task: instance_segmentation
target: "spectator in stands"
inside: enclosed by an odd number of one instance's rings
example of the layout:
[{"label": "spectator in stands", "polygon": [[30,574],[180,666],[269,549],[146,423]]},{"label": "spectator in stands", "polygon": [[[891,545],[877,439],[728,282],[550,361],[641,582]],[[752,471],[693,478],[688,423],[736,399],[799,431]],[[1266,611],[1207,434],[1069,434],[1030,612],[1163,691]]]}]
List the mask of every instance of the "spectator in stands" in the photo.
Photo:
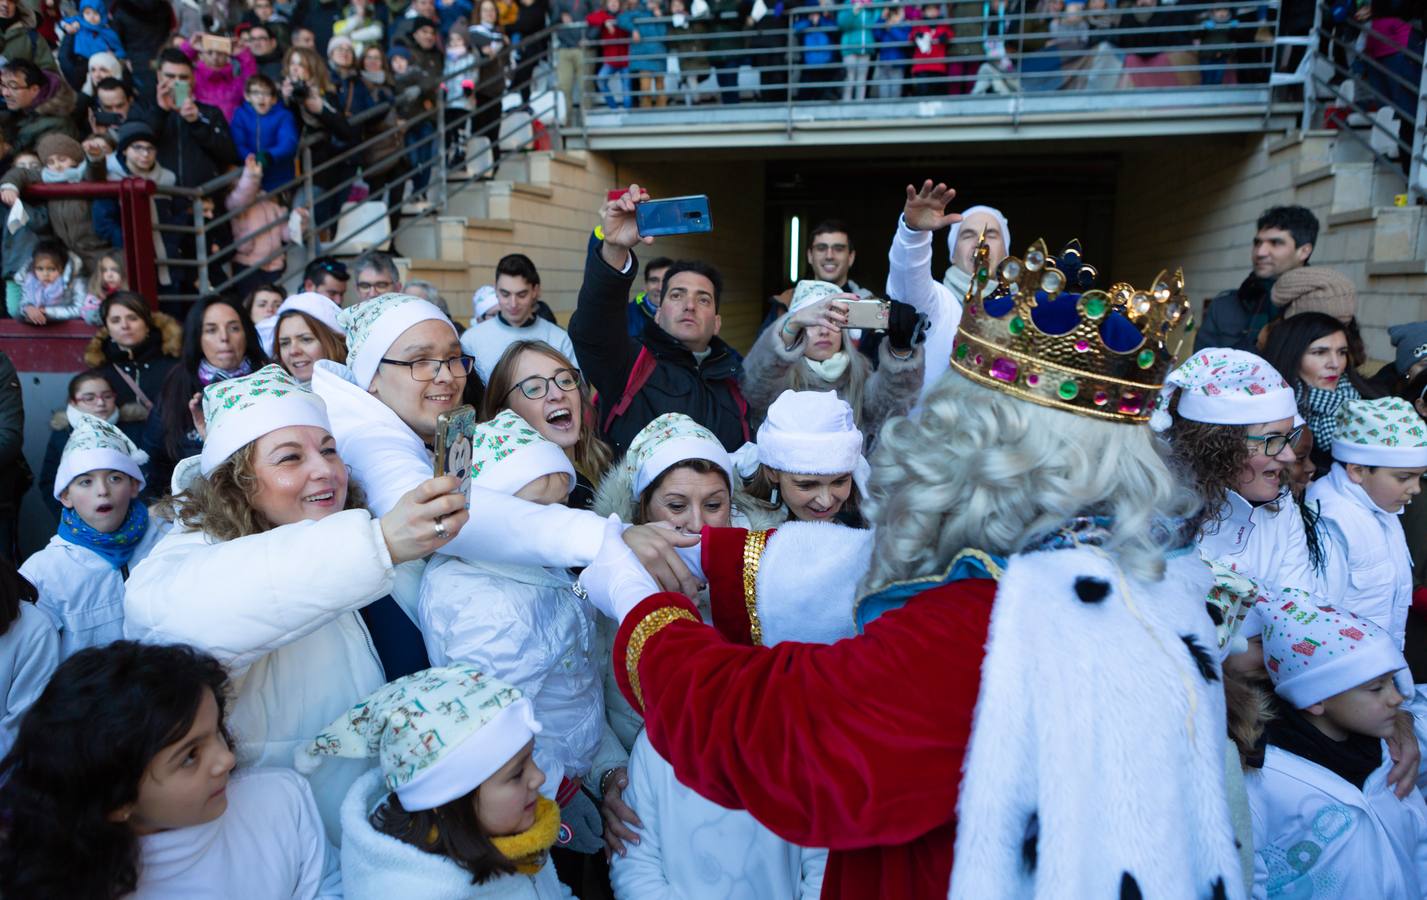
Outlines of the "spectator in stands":
[{"label": "spectator in stands", "polygon": [[76,99],[73,91],[56,70],[42,69],[30,60],[21,58],[8,60],[0,70],[0,96],[4,99],[5,110],[0,115],[0,127],[13,148],[30,150],[45,134],[60,133],[78,139],[81,135],[72,120]]},{"label": "spectator in stands", "polygon": [[234,113],[243,101],[247,79],[257,73],[257,63],[250,49],[242,45],[236,54],[231,53],[231,38],[201,33],[192,36],[191,42],[185,42],[180,46],[190,60],[196,60],[195,71],[194,97],[201,103],[207,103],[220,109],[226,119],[231,120]]},{"label": "spectator in stands", "polygon": [[[502,112],[502,100],[505,90],[505,72],[509,56],[509,43],[498,22],[498,12],[494,0],[479,0],[476,11],[477,21],[469,30],[467,35],[474,50],[481,60],[481,67],[475,75],[476,85],[475,92],[476,108],[472,123],[472,136],[490,141],[492,167],[499,161],[501,151],[498,138],[498,125]],[[494,172],[486,172],[482,175],[489,178]]]},{"label": "spectator in stands", "polygon": [[243,46],[250,51],[257,65],[257,72],[277,82],[283,78],[283,58],[281,49],[270,25],[260,23],[249,26],[243,30],[239,39]]},{"label": "spectator in stands", "polygon": [[1276,312],[1271,300],[1272,286],[1282,274],[1309,263],[1318,234],[1319,222],[1311,211],[1301,206],[1276,206],[1266,211],[1257,221],[1251,256],[1253,270],[1237,289],[1222,292],[1209,302],[1194,344],[1196,351],[1208,347],[1226,347],[1255,352],[1259,334]]},{"label": "spectator in stands", "polygon": [[303,293],[284,300],[277,313],[271,337],[273,345],[269,353],[286,372],[303,385],[309,385],[313,374],[313,364],[322,358],[344,365],[347,360],[345,333],[337,318],[338,310],[318,294]]},{"label": "spectator in stands", "polygon": [[656,257],[646,264],[644,274],[644,290],[637,294],[627,307],[628,336],[637,340],[642,334],[646,324],[654,319],[657,312],[664,275],[674,261],[666,257]]},{"label": "spectator in stands", "polygon": [[[265,320],[277,314],[278,309],[286,298],[286,292],[279,283],[265,283],[251,290],[243,300],[243,307],[256,327]],[[263,329],[258,329],[261,338]]]},{"label": "spectator in stands", "polygon": [[573,118],[575,108],[581,106],[585,74],[584,29],[574,26],[584,23],[589,12],[587,0],[555,0],[552,11],[553,24],[561,26],[555,35],[556,49],[555,55],[556,85],[565,98],[569,115]]},{"label": "spectator in stands", "polygon": [[665,107],[669,98],[665,92],[665,78],[668,68],[668,48],[664,40],[668,34],[668,23],[661,21],[666,15],[662,0],[645,0],[645,2],[621,14],[618,20],[619,26],[632,34],[628,70],[632,89],[638,89],[638,107]]},{"label": "spectator in stands", "polygon": [[90,112],[91,129],[97,134],[110,134],[115,132],[129,117],[135,106],[133,88],[116,78],[107,78],[96,84],[94,102]]},{"label": "spectator in stands", "polygon": [[[230,224],[233,252],[233,275],[236,280],[226,290],[241,296],[254,285],[281,281],[286,268],[286,243],[301,244],[301,231],[295,234],[289,231],[289,210],[280,200],[281,195],[265,192],[261,183],[266,180],[264,168],[254,154],[246,156],[243,174],[225,198],[226,211],[233,214]],[[308,212],[305,208],[297,207],[299,221],[307,221]]]},{"label": "spectator in stands", "polygon": [[837,28],[828,0],[820,0],[808,14],[795,17],[793,27],[798,34],[801,47],[799,82],[802,86],[798,90],[797,99],[801,101],[828,100],[837,99],[838,93],[836,85],[841,79],[841,68],[835,64],[836,57],[832,47]]},{"label": "spectator in stands", "polygon": [[[285,42],[291,30],[291,24],[285,12],[289,5],[285,3],[283,12],[277,9],[273,0],[250,0],[249,9],[243,16],[237,30],[240,35],[245,34],[245,29],[261,27],[274,43],[274,49],[280,44]],[[261,63],[263,51],[253,46],[253,53]],[[273,73],[265,72],[270,77],[274,77]],[[277,61],[280,66],[281,61],[279,56]]]},{"label": "spectator in stands", "polygon": [[[86,65],[82,65],[72,70],[64,69],[66,54],[61,52],[61,66],[71,86],[77,89],[77,115],[89,121],[92,129],[94,120],[90,114],[95,106],[97,85],[108,79],[128,79],[128,71],[113,54],[105,52],[96,54],[89,59]],[[66,41],[62,48],[69,46]]]},{"label": "spectator in stands", "polygon": [[511,70],[510,91],[520,93],[522,104],[528,106],[531,98],[531,82],[536,66],[549,49],[549,38],[539,34],[547,27],[550,9],[550,0],[519,0],[516,6],[516,19],[505,28],[515,50],[515,63]]},{"label": "spectator in stands", "polygon": [[310,29],[303,27],[298,27],[293,29],[291,37],[290,47],[298,47],[316,52],[316,40],[315,33]]},{"label": "spectator in stands", "polygon": [[[336,22],[342,18],[343,6],[339,0],[296,0],[289,18],[292,25],[292,46],[314,50],[326,47],[333,35]],[[307,32],[307,37],[303,36],[300,32]]]},{"label": "spectator in stands", "polygon": [[[102,139],[90,138],[84,145],[62,133],[52,133],[41,137],[35,148],[45,166],[38,171],[15,167],[0,177],[0,203],[11,208],[25,188],[42,183],[71,183],[106,180],[106,155],[109,145]],[[79,255],[87,272],[96,266],[100,255],[112,248],[95,232],[91,200],[83,198],[57,198],[27,205],[47,207],[50,229],[68,250]],[[65,318],[78,318],[78,310]]]},{"label": "spectator in stands", "polygon": [[43,69],[58,71],[51,47],[36,31],[38,21],[33,8],[20,0],[0,0],[0,56],[7,61],[26,60]]},{"label": "spectator in stands", "polygon": [[1216,85],[1223,84],[1227,74],[1233,84],[1233,73],[1227,70],[1234,56],[1235,33],[1242,26],[1233,16],[1233,10],[1226,5],[1212,8],[1202,25],[1203,30],[1195,39],[1201,48],[1198,54],[1201,84]]},{"label": "spectator in stands", "polygon": [[590,13],[585,19],[598,43],[599,68],[596,74],[595,83],[609,109],[633,107],[628,71],[629,57],[629,32],[618,25],[621,6],[620,0],[604,0],[602,7]]},{"label": "spectator in stands", "polygon": [[894,99],[901,98],[907,73],[907,65],[911,55],[911,25],[908,21],[906,7],[895,5],[882,10],[880,23],[873,33],[878,46],[876,53],[877,62],[873,75],[873,95],[879,99]]},{"label": "spectator in stands", "polygon": [[636,204],[649,196],[633,184],[622,197],[602,205],[601,238],[593,235],[588,243],[584,278],[570,326],[571,341],[582,359],[585,376],[600,395],[602,428],[608,441],[621,453],[640,430],[661,413],[683,412],[713,432],[729,451],[741,447],[749,438],[745,404],[738,388],[739,360],[718,336],[722,279],[716,268],[699,261],[676,261],[666,273],[658,312],[638,342],[628,339],[622,314],[638,266],[631,248],[653,240],[639,235],[634,212]]},{"label": "spectator in stands", "polygon": [[370,102],[359,73],[355,45],[350,38],[340,34],[334,36],[327,49],[326,55],[330,73],[334,84],[334,89],[344,110],[349,109],[355,114],[368,107]]},{"label": "spectator in stands", "polygon": [[[175,174],[158,163],[157,139],[147,122],[133,119],[118,129],[116,151],[109,164],[109,180],[118,180],[130,176],[146,178],[161,186],[172,186],[177,184]],[[123,249],[124,237],[118,200],[113,198],[97,198],[92,205],[94,229],[100,238],[116,248]],[[156,227],[161,223],[175,224],[172,198],[155,195],[150,198],[152,221],[154,225],[153,246],[164,250],[164,256],[172,258],[181,252],[180,235],[159,232]],[[167,266],[159,266],[158,275],[160,285],[172,285],[172,280]]]},{"label": "spectator in stands", "polygon": [[137,404],[120,406],[115,388],[103,373],[95,369],[88,369],[73,377],[67,386],[67,408],[55,411],[50,420],[51,429],[38,482],[41,487],[40,498],[53,515],[58,518],[63,507],[53,493],[53,487],[64,448],[73,430],[73,424],[79,413],[95,416],[117,427],[136,445],[141,440],[148,411]]},{"label": "spectator in stands", "polygon": [[70,285],[73,269],[63,244],[50,238],[42,241],[35,248],[21,284],[20,316],[33,325],[43,325],[53,322],[83,318],[83,300],[73,296]]},{"label": "spectator in stands", "polygon": [[[354,52],[359,54],[371,46],[384,47],[383,37],[385,32],[383,21],[375,15],[371,4],[365,0],[353,0],[346,8],[347,15],[334,24],[334,37],[344,37],[352,41]],[[333,44],[329,41],[328,46],[329,56]]]},{"label": "spectator in stands", "polygon": [[117,293],[130,290],[125,269],[123,257],[120,253],[110,251],[100,255],[88,278],[84,301],[86,312],[86,320],[96,325],[101,324],[100,311],[105,300]]},{"label": "spectator in stands", "polygon": [[411,21],[411,27],[406,36],[397,40],[410,51],[413,65],[424,72],[427,78],[433,80],[440,77],[444,71],[445,65],[444,53],[440,40],[439,25],[434,19],[419,17]]},{"label": "spectator in stands", "polygon": [[386,293],[401,293],[405,292],[396,263],[390,254],[380,251],[369,251],[361,256],[354,265],[353,270],[356,276],[357,301],[368,300]]},{"label": "spectator in stands", "polygon": [[61,21],[62,28],[69,37],[65,43],[70,43],[75,54],[86,60],[98,53],[107,52],[121,58],[126,58],[127,54],[118,35],[108,24],[108,10],[103,0],[80,0],[80,15],[67,17]]},{"label": "spectator in stands", "polygon": [[464,351],[475,359],[477,370],[483,383],[489,383],[490,374],[508,346],[517,341],[542,341],[565,355],[577,366],[575,350],[568,333],[536,313],[540,298],[541,278],[535,266],[528,256],[516,253],[505,256],[497,262],[495,285],[500,310],[495,317],[472,327],[460,339]]},{"label": "spectator in stands", "polygon": [[311,261],[304,270],[303,291],[309,291],[327,295],[337,306],[342,306],[350,277],[348,268],[341,261],[329,256],[322,256]]},{"label": "spectator in stands", "polygon": [[101,326],[85,349],[84,364],[100,371],[115,390],[121,414],[146,418],[158,398],[164,380],[180,354],[182,345],[182,328],[176,320],[162,312],[152,311],[142,297],[130,291],[121,291],[105,299],[100,306]]},{"label": "spectator in stands", "polygon": [[1197,60],[1192,51],[1166,49],[1188,44],[1193,37],[1186,14],[1171,5],[1161,5],[1159,0],[1134,0],[1133,6],[1122,15],[1122,27],[1133,31],[1121,35],[1117,42],[1121,48],[1130,51],[1125,56],[1121,87],[1175,87],[1200,83],[1198,73],[1194,68]]},{"label": "spectator in stands", "polygon": [[464,30],[457,30],[447,35],[443,89],[446,97],[445,128],[445,148],[448,170],[462,169],[466,160],[466,139],[471,123],[474,94],[473,81],[478,76],[479,66]]},{"label": "spectator in stands", "polygon": [[315,187],[333,195],[317,201],[312,224],[324,235],[333,231],[346,193],[335,189],[356,177],[361,161],[351,156],[334,163],[329,161],[360,141],[360,129],[350,123],[350,117],[356,110],[349,110],[335,92],[325,64],[314,51],[294,47],[287,52],[287,75],[281,87],[283,101],[301,125],[303,135],[314,132],[325,136],[311,145],[312,179]]},{"label": "spectator in stands", "polygon": [[295,165],[299,141],[299,129],[296,120],[286,106],[277,103],[277,85],[265,75],[257,74],[248,79],[244,101],[234,113],[230,126],[236,152],[245,159],[250,155],[255,155],[263,170],[262,189],[266,191],[277,190],[290,183],[296,176]]},{"label": "spectator in stands", "polygon": [[410,46],[409,39],[419,19],[424,19],[432,22],[439,35],[441,31],[435,0],[410,0],[401,13],[400,17],[393,22],[389,34],[392,46],[399,43]]},{"label": "spectator in stands", "polygon": [[846,72],[842,95],[843,102],[855,100],[859,101],[867,99],[867,82],[869,77],[874,43],[874,28],[880,17],[880,11],[872,8],[870,0],[850,0],[849,5],[839,10],[836,19],[840,35],[839,40],[843,63]]},{"label": "spectator in stands", "polygon": [[913,82],[913,94],[918,97],[946,94],[947,90],[946,77],[960,72],[954,72],[947,58],[949,46],[953,46],[954,33],[950,27],[937,21],[943,18],[943,9],[939,4],[931,3],[921,7],[921,22],[911,28],[912,47],[910,72]]}]

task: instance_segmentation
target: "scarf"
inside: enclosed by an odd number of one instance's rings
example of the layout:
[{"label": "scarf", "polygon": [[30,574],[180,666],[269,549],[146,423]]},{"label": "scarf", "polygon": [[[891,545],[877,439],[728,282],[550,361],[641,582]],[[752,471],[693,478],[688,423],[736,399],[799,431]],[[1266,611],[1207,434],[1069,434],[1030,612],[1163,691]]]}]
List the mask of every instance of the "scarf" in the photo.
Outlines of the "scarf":
[{"label": "scarf", "polygon": [[[560,832],[561,822],[559,804],[541,795],[537,801],[535,822],[529,830],[508,836],[491,836],[490,840],[497,850],[515,865],[518,873],[530,876],[537,874],[545,864],[550,849],[554,844]],[[434,845],[439,835],[434,825],[427,840]]]},{"label": "scarf", "polygon": [[1275,695],[1273,701],[1275,717],[1268,722],[1265,733],[1265,742],[1328,769],[1361,791],[1367,777],[1383,763],[1380,739],[1372,736],[1353,734],[1343,741],[1334,740],[1314,726],[1301,711],[1294,709]]},{"label": "scarf", "polygon": [[378,86],[386,84],[386,73],[383,71],[372,72],[364,69],[360,73],[363,81],[368,84]]},{"label": "scarf", "polygon": [[198,377],[201,384],[205,386],[217,382],[243,376],[251,373],[252,369],[250,361],[245,357],[237,368],[232,370],[223,370],[212,365],[205,359],[200,360],[198,372]]},{"label": "scarf", "polygon": [[34,305],[42,308],[64,305],[65,279],[61,277],[48,284],[41,283],[32,271],[25,274],[23,289],[23,294],[25,305]]},{"label": "scarf", "polygon": [[42,181],[47,184],[66,183],[74,184],[82,181],[83,170],[79,165],[59,172],[55,172],[46,167],[41,170]]},{"label": "scarf", "polygon": [[[74,423],[78,420],[78,416],[87,414],[72,404],[67,404],[66,409],[66,417],[72,428]],[[118,425],[120,418],[120,412],[117,404],[115,409],[104,419],[111,425]]]},{"label": "scarf", "polygon": [[126,518],[116,531],[107,533],[98,531],[87,523],[70,507],[63,510],[57,534],[63,539],[73,544],[90,550],[105,560],[116,570],[123,570],[128,564],[147,530],[149,519],[149,512],[143,503],[136,500],[131,503]]},{"label": "scarf", "polygon": [[839,351],[825,361],[816,361],[805,357],[803,361],[815,376],[829,383],[835,383],[840,380],[847,370],[851,362],[849,354],[845,351]]},{"label": "scarf", "polygon": [[[958,303],[964,303],[965,298],[971,286],[971,276],[953,265],[949,267],[944,275],[942,282],[952,293]],[[986,286],[983,290],[983,296],[993,291],[998,283],[994,276],[987,281]]]},{"label": "scarf", "polygon": [[1361,399],[1357,390],[1345,375],[1335,391],[1309,387],[1300,382],[1295,392],[1299,407],[1313,432],[1315,446],[1330,447],[1336,435],[1338,411],[1347,401]]}]

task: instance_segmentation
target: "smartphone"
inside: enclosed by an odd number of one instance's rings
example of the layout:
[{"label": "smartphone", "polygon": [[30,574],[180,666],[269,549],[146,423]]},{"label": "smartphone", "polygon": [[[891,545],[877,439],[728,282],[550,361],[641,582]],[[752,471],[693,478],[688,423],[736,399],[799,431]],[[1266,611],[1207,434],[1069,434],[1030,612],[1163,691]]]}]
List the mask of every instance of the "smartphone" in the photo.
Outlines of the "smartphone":
[{"label": "smartphone", "polygon": [[659,200],[650,200],[639,203],[635,208],[638,231],[642,237],[652,237],[668,235],[711,232],[712,228],[708,199],[706,195],[692,195]]},{"label": "smartphone", "polygon": [[847,327],[868,330],[885,331],[888,327],[890,312],[890,301],[866,298],[865,300],[839,300],[833,301],[848,307]]},{"label": "smartphone", "polygon": [[460,480],[458,491],[469,498],[469,488],[471,480],[472,440],[478,414],[472,405],[464,405],[439,415],[436,424],[434,470],[434,478],[449,474],[458,476]]},{"label": "smartphone", "polygon": [[175,81],[172,85],[172,93],[175,109],[180,108],[187,104],[190,98],[191,84],[186,81]]}]

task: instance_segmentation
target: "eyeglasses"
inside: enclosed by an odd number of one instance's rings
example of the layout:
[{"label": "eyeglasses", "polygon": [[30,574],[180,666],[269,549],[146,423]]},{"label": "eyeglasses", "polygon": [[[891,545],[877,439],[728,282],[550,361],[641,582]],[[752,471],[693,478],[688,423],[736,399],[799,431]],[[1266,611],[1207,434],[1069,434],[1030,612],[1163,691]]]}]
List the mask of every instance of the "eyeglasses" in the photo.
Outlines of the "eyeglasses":
[{"label": "eyeglasses", "polygon": [[111,391],[96,393],[88,393],[79,395],[74,398],[78,403],[86,404],[90,404],[101,401],[106,402],[112,402],[116,400],[116,394]]},{"label": "eyeglasses", "polygon": [[1246,435],[1245,440],[1262,444],[1262,452],[1269,457],[1277,457],[1292,444],[1296,444],[1303,432],[1303,426],[1298,426],[1287,434],[1279,433],[1260,435]]},{"label": "eyeglasses", "polygon": [[445,359],[420,359],[408,361],[382,358],[381,363],[407,367],[413,379],[419,382],[431,382],[437,378],[443,365],[449,369],[454,377],[462,377],[467,376],[474,367],[475,360],[471,356],[462,354]]},{"label": "eyeglasses", "polygon": [[830,251],[838,253],[846,253],[849,249],[849,245],[840,243],[831,244],[825,243],[815,243],[811,249],[817,253],[826,253]]},{"label": "eyeglasses", "polygon": [[572,392],[579,388],[581,381],[581,372],[577,369],[563,368],[556,371],[554,375],[549,377],[536,375],[524,379],[516,384],[507,392],[506,396],[518,389],[527,399],[536,400],[544,398],[548,394],[550,382],[554,384],[564,392]]},{"label": "eyeglasses", "polygon": [[386,293],[391,291],[394,285],[392,281],[388,280],[374,282],[358,281],[356,286],[359,291],[365,292],[372,291],[380,293]]}]

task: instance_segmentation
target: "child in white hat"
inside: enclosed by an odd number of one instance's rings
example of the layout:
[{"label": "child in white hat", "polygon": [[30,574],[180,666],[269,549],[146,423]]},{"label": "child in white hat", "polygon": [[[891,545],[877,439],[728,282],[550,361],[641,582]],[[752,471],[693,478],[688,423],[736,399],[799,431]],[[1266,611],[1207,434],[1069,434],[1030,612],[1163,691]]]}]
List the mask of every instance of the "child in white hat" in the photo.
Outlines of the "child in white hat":
[{"label": "child in white hat", "polygon": [[1338,413],[1337,434],[1331,446],[1334,461],[1328,474],[1313,483],[1306,494],[1310,505],[1317,504],[1326,535],[1325,595],[1337,599],[1337,604],[1387,630],[1401,649],[1405,643],[1407,614],[1411,605],[1413,585],[1412,560],[1400,518],[1406,505],[1420,492],[1422,475],[1427,472],[1427,425],[1408,401],[1393,397],[1374,400],[1349,400]]},{"label": "child in white hat", "polygon": [[62,659],[85,647],[103,645],[123,637],[124,584],[131,567],[138,564],[167,530],[167,522],[150,516],[148,508],[138,498],[146,483],[141,468],[148,458],[117,426],[94,416],[75,410],[73,430],[64,447],[52,492],[63,508],[57,534],[19,570],[40,592],[38,605],[50,615],[59,631]]},{"label": "child in white hat", "polygon": [[1384,739],[1394,735],[1403,697],[1394,686],[1394,674],[1407,665],[1393,638],[1377,626],[1346,611],[1281,600],[1258,603],[1266,664],[1278,701],[1265,735],[1267,744],[1260,772],[1246,778],[1253,826],[1255,897],[1371,898],[1385,900],[1421,898],[1427,890],[1427,807],[1417,790],[1400,800],[1386,780],[1394,763]]},{"label": "child in white hat", "polygon": [[749,487],[750,493],[795,521],[835,522],[861,528],[862,522],[858,506],[870,470],[863,454],[863,434],[855,425],[851,407],[833,392],[785,391],[774,401],[757,433],[758,456],[761,467]]},{"label": "child in white hat", "polygon": [[547,778],[532,757],[535,737],[542,732],[529,702],[518,689],[473,667],[458,665],[424,670],[391,682],[358,703],[298,751],[296,765],[300,771],[313,771],[326,757],[379,758],[380,767],[369,771],[353,785],[342,806],[342,876],[347,900],[394,900],[407,897],[425,900],[474,900],[489,897],[552,900],[573,896],[557,879],[547,857],[561,826],[557,804],[538,793]]},{"label": "child in white hat", "polygon": [[[603,774],[624,766],[626,753],[605,723],[600,660],[595,658],[595,616],[587,601],[573,590],[574,582],[568,570],[497,564],[437,556],[428,564],[421,582],[417,616],[432,665],[470,665],[520,688],[529,696],[544,730],[535,744],[535,760],[548,777],[544,792],[565,806],[580,796],[579,783],[599,791]],[[521,498],[543,506],[562,503],[574,484],[575,472],[567,455],[512,410],[504,410],[491,420],[477,425],[472,438],[471,487]],[[510,533],[506,541],[545,541],[542,533]]]}]

